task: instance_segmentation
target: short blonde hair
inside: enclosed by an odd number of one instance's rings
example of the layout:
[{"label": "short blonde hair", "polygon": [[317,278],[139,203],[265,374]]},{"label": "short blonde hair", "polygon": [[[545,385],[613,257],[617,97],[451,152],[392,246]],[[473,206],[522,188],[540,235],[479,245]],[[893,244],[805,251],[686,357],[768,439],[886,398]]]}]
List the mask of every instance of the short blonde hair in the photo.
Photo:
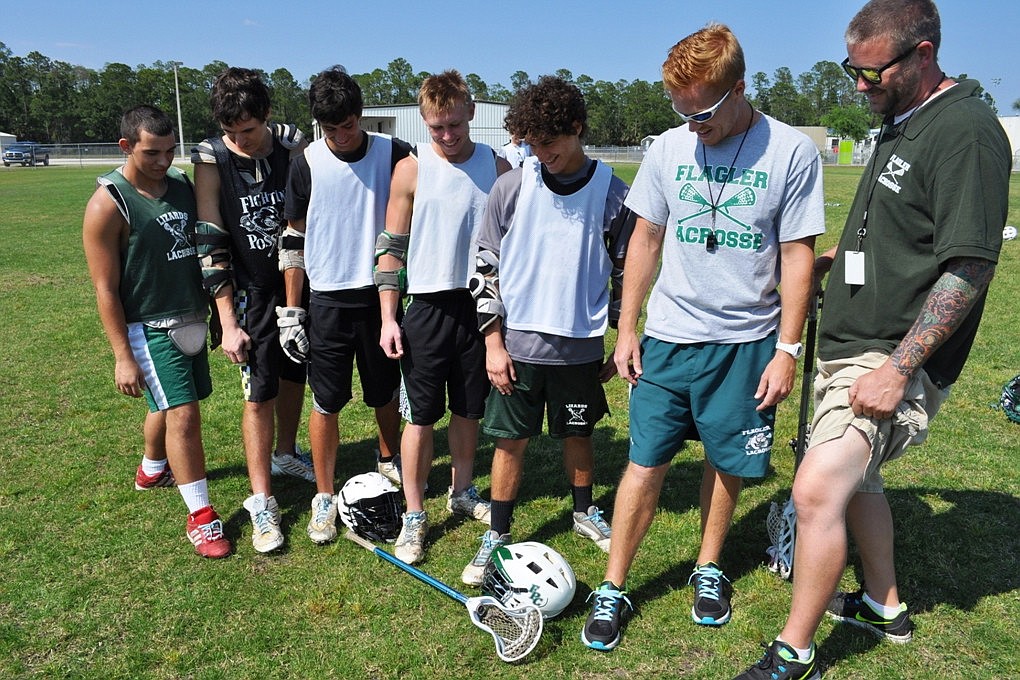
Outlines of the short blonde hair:
[{"label": "short blonde hair", "polygon": [[421,113],[433,113],[447,111],[459,105],[472,103],[471,93],[464,79],[458,71],[452,69],[427,77],[422,83],[417,98]]},{"label": "short blonde hair", "polygon": [[725,24],[711,23],[704,28],[686,37],[671,48],[662,68],[663,80],[666,87],[673,90],[684,90],[697,85],[708,85],[730,87],[745,76],[745,64],[742,48],[731,30]]}]

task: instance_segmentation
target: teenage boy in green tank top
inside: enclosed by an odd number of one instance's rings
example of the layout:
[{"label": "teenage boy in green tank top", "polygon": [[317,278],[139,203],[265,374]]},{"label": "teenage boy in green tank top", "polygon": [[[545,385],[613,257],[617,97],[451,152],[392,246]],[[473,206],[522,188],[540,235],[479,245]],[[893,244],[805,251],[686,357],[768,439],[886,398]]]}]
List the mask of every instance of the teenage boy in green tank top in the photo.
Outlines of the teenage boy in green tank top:
[{"label": "teenage boy in green tank top", "polygon": [[[99,178],[99,185],[86,207],[83,225],[84,249],[95,291],[101,322],[114,353],[116,388],[130,397],[146,396],[151,413],[162,413],[165,425],[163,444],[180,492],[188,508],[185,533],[201,557],[224,558],[232,552],[219,517],[209,502],[198,401],[212,393],[206,347],[208,301],[203,290],[195,242],[196,205],[193,190],[185,175],[172,167],[176,147],[172,121],[160,109],[142,105],[126,112],[122,118],[120,148],[128,156],[123,166]],[[161,475],[165,468],[145,476]]]}]

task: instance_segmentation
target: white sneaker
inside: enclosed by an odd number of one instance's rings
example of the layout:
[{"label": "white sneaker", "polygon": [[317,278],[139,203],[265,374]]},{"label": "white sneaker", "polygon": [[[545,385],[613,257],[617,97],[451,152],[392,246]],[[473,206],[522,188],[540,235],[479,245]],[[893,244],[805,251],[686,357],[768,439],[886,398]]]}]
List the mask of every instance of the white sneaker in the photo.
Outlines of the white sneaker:
[{"label": "white sneaker", "polygon": [[252,541],[254,549],[260,553],[266,553],[277,549],[283,545],[284,538],[280,528],[280,512],[277,502],[274,497],[260,493],[250,496],[244,501],[243,506],[250,513],[252,522]]},{"label": "white sneaker", "polygon": [[490,503],[481,498],[474,484],[455,494],[452,486],[448,488],[448,497],[447,508],[451,513],[475,519],[488,524],[490,520]]},{"label": "white sneaker", "polygon": [[307,532],[311,540],[319,544],[327,543],[335,540],[337,533],[336,521],[337,515],[336,497],[327,493],[317,493],[311,503],[312,516],[307,526]]},{"label": "white sneaker", "polygon": [[611,533],[611,527],[602,517],[603,511],[594,505],[589,507],[587,512],[573,512],[573,528],[575,533],[589,538],[599,546],[604,552],[608,553],[610,549]]},{"label": "white sneaker", "polygon": [[271,474],[275,476],[286,475],[314,483],[316,480],[311,458],[296,445],[294,454],[274,452],[271,457]]},{"label": "white sneaker", "polygon": [[427,513],[423,511],[417,512],[408,512],[403,514],[403,525],[394,547],[394,552],[397,558],[408,564],[415,564],[423,558],[425,541],[428,529]]},{"label": "white sneaker", "polygon": [[480,586],[483,580],[485,569],[490,561],[493,550],[511,542],[510,533],[500,535],[490,528],[481,537],[481,546],[472,560],[464,569],[461,576],[463,583],[472,586]]},{"label": "white sneaker", "polygon": [[376,458],[377,460],[376,471],[381,474],[394,484],[398,486],[402,485],[402,475],[400,455],[396,454],[388,461],[384,462],[380,460],[380,452],[376,449]]}]

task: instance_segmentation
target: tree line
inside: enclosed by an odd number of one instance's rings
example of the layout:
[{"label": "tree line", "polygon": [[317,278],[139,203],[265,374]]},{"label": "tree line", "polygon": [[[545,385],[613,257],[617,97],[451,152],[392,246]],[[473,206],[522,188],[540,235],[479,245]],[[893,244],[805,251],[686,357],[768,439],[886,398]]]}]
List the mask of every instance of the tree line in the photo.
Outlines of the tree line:
[{"label": "tree line", "polygon": [[[161,61],[134,67],[114,62],[96,70],[51,59],[36,51],[18,57],[0,41],[0,129],[17,137],[47,143],[111,142],[118,139],[121,112],[139,103],[150,103],[172,114],[177,111],[174,62]],[[758,71],[748,79],[749,99],[756,108],[788,124],[798,126],[825,126],[842,138],[861,140],[879,123],[852,82],[835,62],[821,61],[796,78],[786,66],[776,70],[772,77]],[[585,95],[589,117],[588,143],[599,146],[635,146],[647,135],[658,134],[678,122],[660,81],[629,80],[605,81],[559,69],[553,74],[575,83]],[[199,69],[176,63],[184,141],[196,141],[220,132],[210,116],[209,95],[214,80],[229,64],[216,60]],[[362,88],[366,106],[413,103],[426,72],[416,72],[407,60],[398,58],[368,73],[352,74]],[[262,74],[273,95],[273,118],[309,129],[312,123],[307,99],[309,77],[300,83],[289,70],[281,68]],[[508,102],[516,91],[533,82],[528,73],[518,70],[510,76],[509,85],[487,83],[474,72],[464,76],[476,100]],[[991,96],[985,91],[982,96],[995,108]]]}]

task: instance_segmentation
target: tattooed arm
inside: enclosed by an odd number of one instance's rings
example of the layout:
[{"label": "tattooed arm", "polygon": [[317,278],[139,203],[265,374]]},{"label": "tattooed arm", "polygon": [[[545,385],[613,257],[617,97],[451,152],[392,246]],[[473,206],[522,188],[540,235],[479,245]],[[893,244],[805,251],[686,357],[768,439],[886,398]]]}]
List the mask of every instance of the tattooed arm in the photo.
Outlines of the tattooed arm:
[{"label": "tattooed arm", "polygon": [[990,283],[995,270],[995,263],[975,258],[958,258],[949,261],[944,272],[933,286],[917,319],[911,328],[883,366],[857,380],[849,390],[850,405],[855,414],[869,416],[881,419],[890,417],[903,396],[907,382],[924,364],[929,358],[958,328]]}]

